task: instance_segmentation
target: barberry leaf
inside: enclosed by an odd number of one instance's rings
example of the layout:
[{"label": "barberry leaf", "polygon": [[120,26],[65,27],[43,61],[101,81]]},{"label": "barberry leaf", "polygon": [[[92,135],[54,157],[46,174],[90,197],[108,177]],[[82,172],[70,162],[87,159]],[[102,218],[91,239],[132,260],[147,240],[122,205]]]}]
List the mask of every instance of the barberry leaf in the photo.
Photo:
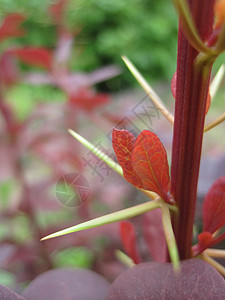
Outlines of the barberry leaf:
[{"label": "barberry leaf", "polygon": [[6,16],[2,23],[0,27],[0,40],[1,40],[11,37],[23,36],[24,32],[20,27],[21,23],[25,20],[25,18],[22,14],[16,13],[12,14],[8,14],[10,15]]},{"label": "barberry leaf", "polygon": [[137,247],[136,236],[135,229],[132,223],[128,221],[121,221],[120,224],[120,234],[122,241],[124,250],[125,250],[129,257],[131,257],[135,264],[137,264],[141,262]]},{"label": "barberry leaf", "polygon": [[46,68],[46,69],[50,69],[52,64],[52,55],[50,51],[48,49],[40,47],[39,48],[33,47],[25,47],[23,48],[10,50],[9,52],[15,55],[22,61],[30,65],[40,66]]},{"label": "barberry leaf", "polygon": [[140,180],[144,189],[152,191],[156,193],[163,199],[167,202],[169,202],[168,194],[169,190],[170,183],[169,168],[167,159],[167,155],[165,149],[160,140],[155,134],[147,130],[145,130],[137,137],[132,154],[132,168]]},{"label": "barberry leaf", "polygon": [[132,167],[131,159],[132,157],[132,153],[134,146],[135,142],[135,138],[133,134],[126,130],[118,130],[114,128],[112,134],[112,144],[118,161],[123,170],[123,175],[125,179],[136,187],[139,188],[143,188],[142,182],[140,180],[134,171]]},{"label": "barberry leaf", "polygon": [[211,187],[205,197],[203,204],[203,231],[207,231],[213,234],[214,232],[220,228],[225,225],[225,176],[221,176],[223,177],[218,178]]}]

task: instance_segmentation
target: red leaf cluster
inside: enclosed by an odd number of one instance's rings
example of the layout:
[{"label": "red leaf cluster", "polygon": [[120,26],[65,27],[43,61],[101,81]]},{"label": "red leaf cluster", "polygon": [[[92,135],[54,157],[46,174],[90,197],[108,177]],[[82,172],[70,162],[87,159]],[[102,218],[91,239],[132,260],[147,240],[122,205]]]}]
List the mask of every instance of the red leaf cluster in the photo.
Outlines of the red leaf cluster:
[{"label": "red leaf cluster", "polygon": [[133,134],[126,130],[120,130],[114,129],[112,136],[112,144],[119,163],[123,170],[124,178],[138,188],[142,188],[156,193],[167,202],[171,202],[168,195],[169,192],[170,184],[169,168],[165,149],[158,137],[153,133],[147,130],[142,131],[136,140]]}]

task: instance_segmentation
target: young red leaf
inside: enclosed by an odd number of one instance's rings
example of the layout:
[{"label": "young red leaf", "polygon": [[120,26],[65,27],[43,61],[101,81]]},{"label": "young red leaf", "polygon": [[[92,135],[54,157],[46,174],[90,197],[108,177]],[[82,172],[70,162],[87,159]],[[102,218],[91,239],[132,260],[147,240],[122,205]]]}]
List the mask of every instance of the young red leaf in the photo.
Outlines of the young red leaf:
[{"label": "young red leaf", "polygon": [[135,264],[137,264],[141,262],[141,260],[137,249],[136,236],[135,229],[131,222],[127,221],[121,221],[120,224],[120,235],[122,240],[123,246],[123,247],[128,255],[128,256],[132,258]]},{"label": "young red leaf", "polygon": [[0,28],[0,40],[10,37],[14,37],[23,35],[24,33],[24,31],[23,30],[19,28],[21,24],[25,19],[25,18],[23,15],[15,13],[16,14],[11,14],[5,17],[5,18]]},{"label": "young red leaf", "polygon": [[150,254],[154,261],[159,262],[166,262],[166,259],[167,249],[165,237],[162,224],[161,213],[161,209],[155,209],[144,214],[142,218],[142,227],[143,235],[144,237],[149,250]]},{"label": "young red leaf", "polygon": [[213,234],[214,232],[220,228],[225,225],[225,176],[222,176],[216,180],[209,190],[206,196],[205,197],[203,204],[203,231],[207,231]]},{"label": "young red leaf", "polygon": [[48,49],[44,48],[29,47],[25,47],[25,48],[10,50],[10,54],[11,53],[15,55],[24,62],[28,64],[33,65],[40,66],[45,68],[50,69],[52,64],[52,54]]},{"label": "young red leaf", "polygon": [[123,175],[126,180],[138,188],[142,188],[143,187],[141,181],[133,170],[131,161],[132,153],[134,146],[135,142],[135,138],[133,134],[126,130],[118,130],[114,128],[113,130],[112,137],[112,143],[117,159],[123,170]]},{"label": "young red leaf", "polygon": [[144,189],[155,192],[167,202],[169,202],[168,194],[170,185],[169,168],[167,159],[167,155],[164,147],[158,137],[153,133],[147,130],[143,130],[136,140],[132,154],[132,168],[140,180]]}]

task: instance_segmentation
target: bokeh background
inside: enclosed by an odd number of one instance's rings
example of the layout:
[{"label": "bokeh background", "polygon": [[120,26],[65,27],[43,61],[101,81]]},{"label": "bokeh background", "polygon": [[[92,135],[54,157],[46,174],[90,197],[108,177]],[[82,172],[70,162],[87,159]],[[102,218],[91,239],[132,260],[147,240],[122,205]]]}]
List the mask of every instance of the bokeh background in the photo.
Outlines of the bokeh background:
[{"label": "bokeh background", "polygon": [[[40,243],[40,238],[53,232],[103,214],[118,210],[145,201],[144,197],[70,136],[66,129],[72,128],[110,156],[115,158],[111,144],[111,132],[113,127],[126,128],[137,134],[144,129],[152,130],[159,135],[168,153],[169,162],[171,152],[172,128],[138,85],[122,61],[121,55],[126,55],[155,89],[171,111],[174,111],[174,101],[170,91],[170,82],[176,69],[177,17],[171,2],[166,0],[111,0],[67,0],[56,1],[20,0],[0,0],[0,223],[0,283],[19,291],[38,275],[47,270],[65,266],[88,268],[96,271],[112,281],[125,267],[115,255],[115,249],[123,250],[118,223]],[[225,165],[224,152],[224,124],[205,135],[203,151],[204,155],[200,181],[199,199],[201,200],[214,179],[224,174]],[[139,217],[132,220],[142,260],[152,260],[148,233],[145,229],[149,221],[147,216]],[[212,120],[224,110],[224,80],[207,117],[208,121]],[[201,225],[201,209],[199,201],[196,234]],[[224,55],[215,65],[214,74],[224,60]]]}]

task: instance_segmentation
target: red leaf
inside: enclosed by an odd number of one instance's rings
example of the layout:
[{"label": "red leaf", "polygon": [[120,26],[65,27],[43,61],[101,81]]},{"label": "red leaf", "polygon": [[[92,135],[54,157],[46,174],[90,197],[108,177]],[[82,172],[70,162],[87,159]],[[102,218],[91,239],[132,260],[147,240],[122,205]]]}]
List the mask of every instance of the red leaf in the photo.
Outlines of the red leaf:
[{"label": "red leaf", "polygon": [[209,190],[206,196],[205,197],[203,204],[203,231],[207,231],[213,234],[214,232],[220,228],[225,225],[225,176],[222,176],[216,180]]},{"label": "red leaf", "polygon": [[23,15],[15,13],[16,14],[11,14],[5,17],[5,18],[0,28],[0,40],[10,37],[13,37],[20,36],[24,34],[24,31],[18,27],[22,24],[21,23],[25,20],[25,17]]},{"label": "red leaf", "polygon": [[6,51],[1,55],[0,62],[0,82],[4,83],[8,87],[14,84],[18,81],[19,77],[19,72],[14,60],[15,60],[13,56]]},{"label": "red leaf", "polygon": [[192,248],[192,253],[193,257],[198,256],[200,254],[206,249],[214,245],[216,243],[214,243],[212,234],[208,232],[203,232],[198,235],[198,244],[194,245]]},{"label": "red leaf", "polygon": [[143,234],[149,250],[150,254],[154,261],[161,262],[166,262],[166,258],[167,250],[165,237],[162,224],[161,217],[161,211],[160,209],[156,209],[148,212],[143,215],[142,224],[142,228]]},{"label": "red leaf", "polygon": [[135,138],[133,134],[126,130],[118,130],[114,128],[113,130],[112,137],[112,143],[117,159],[123,170],[123,175],[125,179],[136,187],[138,188],[142,188],[143,187],[141,181],[133,170],[131,160],[132,153],[134,146],[135,142]]},{"label": "red leaf", "polygon": [[63,17],[64,10],[67,4],[67,0],[60,0],[56,2],[49,7],[49,11],[52,16],[57,24],[61,22]]},{"label": "red leaf", "polygon": [[28,47],[24,48],[11,50],[9,52],[15,55],[24,62],[31,65],[41,66],[45,68],[50,69],[52,64],[52,53],[47,49],[45,48]]},{"label": "red leaf", "polygon": [[167,202],[169,202],[168,195],[170,182],[168,161],[167,160],[167,155],[164,147],[158,137],[153,133],[147,130],[143,130],[136,140],[132,154],[132,168],[137,176],[141,180],[143,188],[147,190],[155,192]]},{"label": "red leaf", "polygon": [[70,103],[75,105],[82,109],[86,110],[87,111],[91,111],[95,109],[95,108],[108,102],[109,100],[109,95],[101,93],[99,93],[95,94],[92,90],[84,89],[80,89],[77,93],[69,96],[69,101]]},{"label": "red leaf", "polygon": [[132,258],[135,264],[137,264],[141,262],[141,261],[137,248],[135,229],[131,222],[127,221],[121,221],[120,224],[120,235],[122,240],[123,246],[123,247],[128,255],[128,256]]}]

